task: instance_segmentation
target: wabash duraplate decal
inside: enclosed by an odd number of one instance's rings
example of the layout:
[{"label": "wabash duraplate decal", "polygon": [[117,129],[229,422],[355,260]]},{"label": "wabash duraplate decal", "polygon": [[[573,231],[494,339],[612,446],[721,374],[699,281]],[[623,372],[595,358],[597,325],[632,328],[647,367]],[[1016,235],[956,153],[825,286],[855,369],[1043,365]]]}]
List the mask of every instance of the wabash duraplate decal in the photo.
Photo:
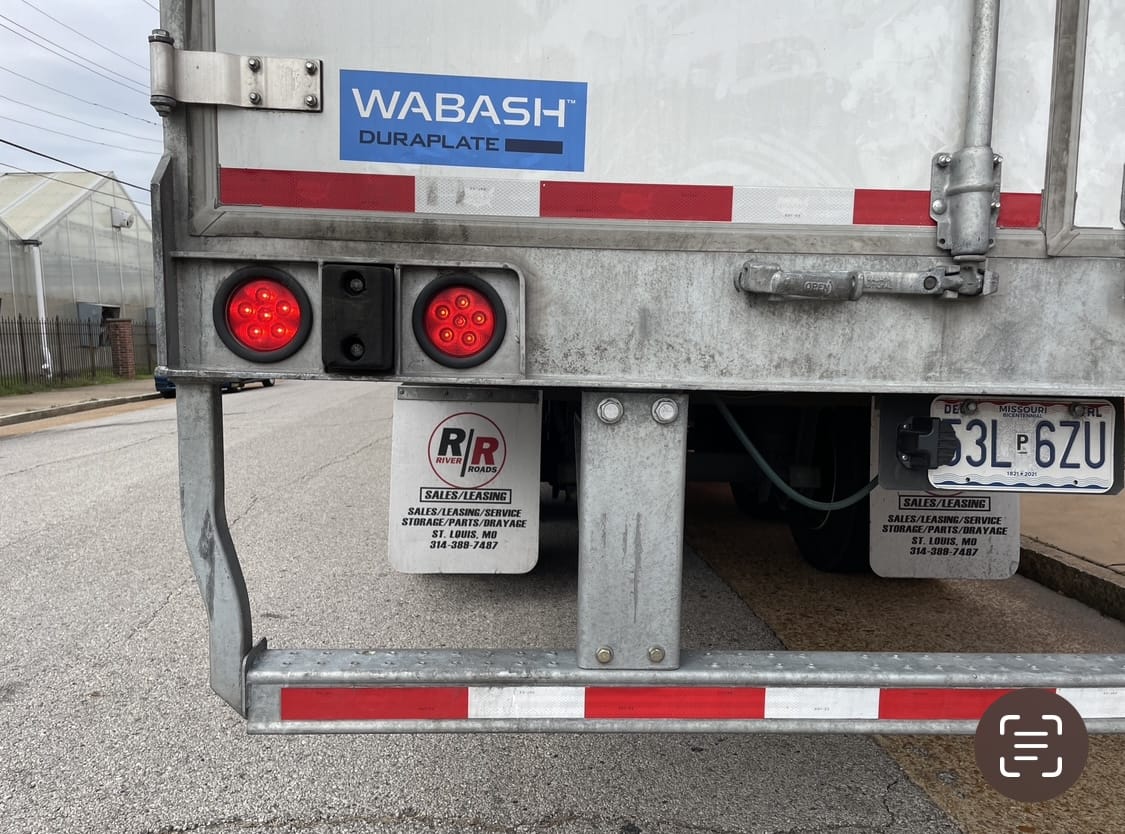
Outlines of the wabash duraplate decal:
[{"label": "wabash duraplate decal", "polygon": [[585,161],[587,83],[348,70],[341,70],[340,158],[346,160],[409,164],[561,171],[584,171]]}]

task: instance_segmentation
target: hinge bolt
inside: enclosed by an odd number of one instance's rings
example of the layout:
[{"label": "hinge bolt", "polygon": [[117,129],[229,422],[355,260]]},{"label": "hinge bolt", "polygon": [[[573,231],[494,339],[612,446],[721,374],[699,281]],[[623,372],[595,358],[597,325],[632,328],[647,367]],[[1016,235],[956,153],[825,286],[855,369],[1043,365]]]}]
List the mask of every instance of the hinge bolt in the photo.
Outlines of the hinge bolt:
[{"label": "hinge bolt", "polygon": [[931,204],[931,211],[935,214],[943,214],[946,210],[946,204],[944,200],[936,199]]},{"label": "hinge bolt", "polygon": [[658,423],[666,425],[676,421],[679,413],[679,408],[677,404],[674,400],[667,398],[660,398],[653,403],[652,410],[652,415],[654,420]]},{"label": "hinge bolt", "polygon": [[260,58],[256,57],[250,57],[247,62],[248,67],[251,71],[257,73],[261,68],[262,64]]},{"label": "hinge bolt", "polygon": [[661,663],[665,658],[665,650],[659,646],[653,646],[648,651],[648,658],[653,663]]},{"label": "hinge bolt", "polygon": [[609,664],[613,659],[613,652],[611,648],[603,646],[597,649],[595,653],[595,656],[598,662],[602,664]]},{"label": "hinge bolt", "polygon": [[316,108],[319,103],[318,97],[310,94],[305,97],[304,102],[307,108]]},{"label": "hinge bolt", "polygon": [[598,418],[604,423],[612,425],[618,422],[622,419],[624,411],[622,403],[618,399],[610,397],[604,399],[598,403],[596,411]]},{"label": "hinge bolt", "polygon": [[948,154],[940,154],[937,158],[937,165],[942,168],[944,168],[951,164],[952,160],[952,156]]},{"label": "hinge bolt", "polygon": [[994,154],[993,161],[994,165],[1000,165],[1003,161],[1002,155],[998,154]]},{"label": "hinge bolt", "polygon": [[255,105],[259,105],[262,101],[262,97],[260,93],[256,91],[249,93],[249,100],[251,104]]},{"label": "hinge bolt", "polygon": [[314,61],[309,60],[305,62],[305,69],[308,75],[315,75],[318,70],[318,64]]},{"label": "hinge bolt", "polygon": [[994,210],[999,210],[1001,207],[1001,202],[998,200],[991,202],[991,208]]}]

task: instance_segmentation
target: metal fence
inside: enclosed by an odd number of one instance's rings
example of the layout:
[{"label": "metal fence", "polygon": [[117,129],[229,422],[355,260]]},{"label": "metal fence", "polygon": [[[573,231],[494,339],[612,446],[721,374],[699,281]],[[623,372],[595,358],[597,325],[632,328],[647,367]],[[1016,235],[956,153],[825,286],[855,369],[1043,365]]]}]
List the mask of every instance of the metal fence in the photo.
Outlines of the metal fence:
[{"label": "metal fence", "polygon": [[[113,372],[113,358],[104,323],[97,320],[31,319],[20,316],[14,318],[0,318],[0,385],[27,385],[42,387],[93,379]],[[151,374],[156,362],[155,326],[147,323],[133,323],[134,362],[138,374]]]}]

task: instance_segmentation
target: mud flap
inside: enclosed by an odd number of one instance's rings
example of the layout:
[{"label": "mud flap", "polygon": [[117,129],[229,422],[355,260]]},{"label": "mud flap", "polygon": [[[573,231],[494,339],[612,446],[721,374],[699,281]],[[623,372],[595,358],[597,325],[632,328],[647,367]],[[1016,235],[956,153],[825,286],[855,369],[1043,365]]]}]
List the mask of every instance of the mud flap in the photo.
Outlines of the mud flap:
[{"label": "mud flap", "polygon": [[389,553],[392,567],[404,573],[524,573],[532,569],[538,560],[541,405],[539,392],[519,389],[454,388],[400,385],[393,410],[389,528]]},{"label": "mud flap", "polygon": [[[876,487],[870,497],[870,563],[873,571],[880,576],[896,578],[939,578],[1000,579],[1012,577],[1018,568],[1020,555],[1020,507],[1018,494],[997,492],[930,490],[898,490]],[[872,475],[879,470],[879,411],[874,409],[872,423]]]}]

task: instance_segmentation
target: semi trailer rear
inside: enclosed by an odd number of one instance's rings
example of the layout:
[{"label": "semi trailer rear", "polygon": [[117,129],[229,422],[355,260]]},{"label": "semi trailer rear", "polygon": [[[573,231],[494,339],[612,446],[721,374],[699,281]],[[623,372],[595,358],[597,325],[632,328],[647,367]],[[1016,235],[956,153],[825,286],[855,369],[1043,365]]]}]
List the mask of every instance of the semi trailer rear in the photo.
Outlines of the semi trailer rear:
[{"label": "semi trailer rear", "polygon": [[[177,383],[183,525],[209,618],[212,687],[259,732],[527,730],[971,732],[984,709],[1009,688],[1040,687],[1062,691],[1096,732],[1125,728],[1125,657],[681,652],[679,631],[684,483],[726,481],[746,513],[784,517],[804,558],[823,570],[873,569],[884,576],[1004,579],[1018,568],[1020,492],[1113,493],[1122,489],[1125,374],[1125,239],[1120,138],[1125,122],[1116,51],[1124,18],[1083,0],[909,2],[818,3],[493,0],[476,3],[328,0],[312,8],[294,0],[163,0],[161,29],[152,34],[152,103],[164,118],[166,151],[153,180],[163,371]],[[295,378],[396,383],[388,541],[393,566],[417,574],[528,572],[538,559],[541,485],[577,497],[579,541],[578,638],[574,648],[448,651],[275,649],[252,637],[250,598],[225,516],[221,386],[224,380]]]}]

